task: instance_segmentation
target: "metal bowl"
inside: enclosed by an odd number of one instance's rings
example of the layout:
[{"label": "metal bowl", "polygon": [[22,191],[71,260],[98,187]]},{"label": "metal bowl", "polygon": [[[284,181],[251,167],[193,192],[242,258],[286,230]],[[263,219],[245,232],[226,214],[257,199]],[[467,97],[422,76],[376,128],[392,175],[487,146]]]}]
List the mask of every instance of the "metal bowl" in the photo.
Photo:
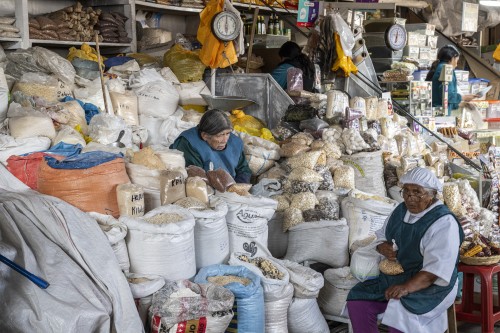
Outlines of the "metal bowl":
[{"label": "metal bowl", "polygon": [[237,109],[242,109],[250,105],[258,104],[254,101],[243,97],[233,96],[215,96],[204,94],[200,94],[207,103],[210,109],[219,109],[225,111],[229,111]]}]

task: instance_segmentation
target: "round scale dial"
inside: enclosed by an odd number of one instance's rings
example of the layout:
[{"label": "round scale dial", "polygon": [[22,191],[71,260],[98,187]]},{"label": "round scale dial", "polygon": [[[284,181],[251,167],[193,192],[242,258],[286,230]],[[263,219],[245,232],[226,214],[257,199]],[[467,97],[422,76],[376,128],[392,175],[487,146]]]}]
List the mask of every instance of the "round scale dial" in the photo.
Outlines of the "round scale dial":
[{"label": "round scale dial", "polygon": [[228,11],[222,11],[214,16],[212,23],[212,30],[215,36],[220,40],[226,42],[234,40],[237,38],[240,32],[241,24],[240,19],[235,13]]},{"label": "round scale dial", "polygon": [[385,36],[385,41],[387,46],[393,50],[396,51],[402,50],[406,46],[407,38],[407,33],[405,28],[401,25],[397,24],[393,24],[386,29]]}]

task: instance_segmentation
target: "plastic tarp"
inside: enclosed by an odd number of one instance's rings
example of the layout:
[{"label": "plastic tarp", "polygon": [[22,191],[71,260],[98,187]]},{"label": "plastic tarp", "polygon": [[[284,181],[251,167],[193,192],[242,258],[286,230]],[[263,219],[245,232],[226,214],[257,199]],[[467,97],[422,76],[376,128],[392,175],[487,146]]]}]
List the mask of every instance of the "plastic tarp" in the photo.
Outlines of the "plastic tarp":
[{"label": "plastic tarp", "polygon": [[4,167],[0,165],[0,238],[0,252],[30,272],[49,282],[51,286],[43,290],[5,265],[0,265],[0,294],[2,294],[0,332],[143,332],[143,328],[128,285],[106,237],[93,219],[76,208],[56,198],[39,194],[30,190],[7,171]]}]

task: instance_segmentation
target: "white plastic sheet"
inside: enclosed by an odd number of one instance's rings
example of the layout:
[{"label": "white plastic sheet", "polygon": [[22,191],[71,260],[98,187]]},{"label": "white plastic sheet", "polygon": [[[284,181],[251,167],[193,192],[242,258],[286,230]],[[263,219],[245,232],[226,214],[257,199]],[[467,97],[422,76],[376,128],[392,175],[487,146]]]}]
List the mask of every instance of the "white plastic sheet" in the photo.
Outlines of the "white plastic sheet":
[{"label": "white plastic sheet", "polygon": [[0,180],[0,221],[1,244],[6,245],[16,251],[15,262],[34,274],[46,280],[51,285],[43,291],[30,281],[12,270],[7,271],[1,270],[0,289],[2,293],[0,331],[5,332],[28,331],[51,332],[143,332],[143,327],[134,304],[130,290],[106,237],[92,218],[74,207],[56,198],[39,194],[33,191],[12,192],[3,184],[17,182],[2,166]]}]

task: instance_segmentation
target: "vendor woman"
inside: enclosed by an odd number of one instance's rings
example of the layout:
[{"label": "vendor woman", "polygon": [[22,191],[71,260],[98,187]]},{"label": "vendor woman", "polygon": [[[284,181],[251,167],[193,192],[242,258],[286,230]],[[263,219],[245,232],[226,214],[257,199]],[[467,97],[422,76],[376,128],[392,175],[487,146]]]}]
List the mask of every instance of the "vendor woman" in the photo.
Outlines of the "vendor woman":
[{"label": "vendor woman", "polygon": [[403,185],[401,191],[404,202],[397,206],[380,230],[376,233],[378,244],[376,248],[379,253],[389,260],[398,262],[405,272],[397,275],[386,275],[381,272],[378,278],[357,284],[349,293],[347,307],[354,333],[368,333],[377,332],[377,316],[383,314],[382,323],[389,326],[389,333],[443,333],[447,328],[447,309],[454,303],[458,288],[457,275],[457,268],[460,245],[463,239],[463,231],[458,221],[445,205],[435,197],[442,189],[442,185],[435,175],[427,169],[418,167],[404,174],[400,181]]},{"label": "vendor woman", "polygon": [[234,178],[237,183],[250,183],[251,171],[246,160],[243,149],[243,143],[241,139],[232,133],[232,123],[223,111],[217,109],[213,109],[206,112],[202,117],[198,126],[192,128],[182,132],[170,147],[172,149],[176,149],[183,152],[186,164],[186,166],[194,165],[202,168],[206,171],[210,171],[210,164],[213,163],[213,170],[220,168],[224,169]]},{"label": "vendor woman", "polygon": [[429,72],[426,77],[426,81],[432,81],[432,107],[440,107],[443,103],[442,99],[443,87],[443,83],[439,79],[444,65],[448,64],[453,66],[452,80],[448,85],[448,110],[457,110],[461,101],[467,102],[472,100],[475,96],[470,94],[462,95],[459,93],[457,83],[456,76],[454,71],[458,64],[460,53],[456,47],[452,45],[446,45],[440,49],[437,56],[439,58],[433,63]]},{"label": "vendor woman", "polygon": [[288,69],[293,68],[301,69],[303,74],[303,89],[312,92],[314,87],[315,73],[315,69],[314,65],[305,54],[303,54],[299,45],[292,41],[288,41],[283,44],[279,50],[279,56],[281,60],[280,64],[272,71],[271,75],[285,91],[287,88],[287,81]]}]

